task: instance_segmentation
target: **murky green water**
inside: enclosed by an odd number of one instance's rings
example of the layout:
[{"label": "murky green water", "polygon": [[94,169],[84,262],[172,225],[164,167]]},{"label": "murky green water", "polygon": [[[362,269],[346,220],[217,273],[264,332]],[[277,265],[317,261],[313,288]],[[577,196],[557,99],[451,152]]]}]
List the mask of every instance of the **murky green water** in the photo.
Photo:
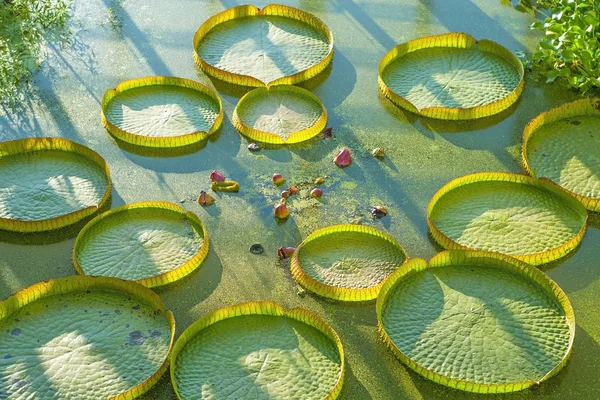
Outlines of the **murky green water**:
[{"label": "murky green water", "polygon": [[[334,31],[335,53],[332,68],[304,86],[320,97],[327,108],[336,137],[330,141],[315,140],[303,146],[248,152],[247,141],[237,133],[228,120],[241,93],[228,85],[217,84],[227,115],[223,128],[201,150],[185,156],[158,158],[139,155],[118,147],[101,125],[99,103],[105,90],[123,80],[150,75],[173,75],[213,83],[194,67],[191,42],[194,31],[208,16],[238,3],[232,0],[210,1],[79,0],[75,5],[76,36],[72,47],[51,50],[48,62],[37,78],[41,94],[20,113],[0,118],[0,138],[4,140],[36,136],[60,136],[91,146],[110,163],[114,185],[113,206],[144,200],[164,200],[178,203],[201,216],[211,236],[211,251],[202,268],[183,281],[156,290],[176,316],[178,334],[205,312],[237,302],[262,299],[276,300],[286,307],[308,307],[329,321],[341,336],[347,353],[348,371],[343,392],[343,399],[478,398],[431,383],[401,365],[378,339],[374,304],[352,306],[330,302],[313,296],[300,297],[287,265],[277,260],[276,247],[296,245],[314,229],[336,223],[342,223],[378,204],[387,206],[390,216],[376,222],[366,217],[364,223],[388,230],[405,248],[411,257],[429,258],[439,250],[427,236],[426,207],[435,191],[452,178],[480,171],[520,172],[519,155],[523,127],[537,113],[575,97],[572,93],[538,84],[530,76],[519,104],[498,116],[476,122],[452,123],[424,120],[403,112],[378,95],[376,70],[380,59],[393,45],[420,36],[459,30],[493,40],[514,51],[533,48],[538,36],[527,28],[534,18],[493,0],[312,0],[280,1],[316,14]],[[511,398],[599,399],[598,367],[600,363],[600,251],[600,224],[597,217],[577,252],[547,271],[569,295],[576,313],[577,331],[572,358],[562,372],[536,389],[503,397]],[[0,244],[0,297],[36,282],[75,273],[70,259],[74,238],[52,244],[36,245]],[[275,223],[271,208],[279,193],[269,181],[273,172],[283,173],[289,183],[301,184],[327,174],[322,201],[308,200],[309,185],[304,185],[302,196],[291,201],[292,217],[284,224]],[[194,202],[200,190],[208,188],[208,173],[216,168],[241,184],[240,194],[218,194],[216,206],[204,209]],[[342,170],[330,161],[341,146],[348,146],[354,153],[354,164]],[[175,399],[167,375],[145,399]],[[379,162],[369,154],[370,149],[385,146],[386,160]],[[249,253],[248,246],[259,241],[267,251],[259,256]],[[256,6],[263,7],[269,1],[255,1]]]}]

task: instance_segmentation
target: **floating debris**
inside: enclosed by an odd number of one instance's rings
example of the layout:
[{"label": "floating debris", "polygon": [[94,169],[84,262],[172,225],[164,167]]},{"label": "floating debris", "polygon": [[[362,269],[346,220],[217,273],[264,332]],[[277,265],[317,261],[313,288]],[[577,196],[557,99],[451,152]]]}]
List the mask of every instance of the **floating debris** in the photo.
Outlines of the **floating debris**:
[{"label": "floating debris", "polygon": [[249,151],[256,152],[261,150],[261,146],[255,143],[250,143],[247,147]]},{"label": "floating debris", "polygon": [[235,181],[223,181],[217,182],[213,181],[211,184],[211,188],[213,191],[234,192],[238,192],[239,190],[239,184]]},{"label": "floating debris", "polygon": [[215,203],[215,199],[204,191],[201,191],[197,201],[198,201],[199,204],[203,206],[207,206],[211,205]]},{"label": "floating debris", "polygon": [[253,254],[258,255],[263,253],[264,251],[264,249],[262,245],[257,243],[250,246],[249,251]]},{"label": "floating debris", "polygon": [[321,135],[321,139],[326,140],[332,139],[334,137],[332,131],[333,131],[333,127],[329,127],[322,131]]},{"label": "floating debris", "polygon": [[274,214],[276,218],[284,220],[284,219],[288,218],[289,214],[289,210],[286,205],[285,202],[280,203],[274,207]]},{"label": "floating debris", "polygon": [[323,191],[319,188],[314,188],[310,193],[311,196],[317,198],[321,197],[323,193]]},{"label": "floating debris", "polygon": [[279,173],[275,173],[274,175],[273,173],[272,179],[273,183],[277,186],[281,185],[285,182],[285,178]]},{"label": "floating debris", "polygon": [[223,182],[225,179],[224,175],[219,172],[215,170],[213,170],[210,175],[209,177],[212,182]]},{"label": "floating debris", "polygon": [[297,291],[297,295],[303,298],[306,294],[306,290],[300,287],[298,287]]},{"label": "floating debris", "polygon": [[341,167],[345,167],[351,164],[351,151],[346,148],[342,148],[338,153],[333,160],[335,164]]},{"label": "floating debris", "polygon": [[373,217],[373,218],[378,219],[382,218],[386,216],[388,212],[386,207],[380,206],[375,206],[371,208],[370,212]]},{"label": "floating debris", "polygon": [[314,183],[316,184],[314,185],[322,185],[324,182],[324,178],[322,177],[318,177],[319,178],[316,178]]},{"label": "floating debris", "polygon": [[290,258],[293,254],[295,250],[295,248],[291,247],[285,247],[281,246],[283,247],[279,247],[277,253],[280,259],[285,259]]},{"label": "floating debris", "polygon": [[374,149],[373,149],[371,153],[373,156],[379,159],[383,159],[385,156],[385,152],[384,147],[379,147]]}]

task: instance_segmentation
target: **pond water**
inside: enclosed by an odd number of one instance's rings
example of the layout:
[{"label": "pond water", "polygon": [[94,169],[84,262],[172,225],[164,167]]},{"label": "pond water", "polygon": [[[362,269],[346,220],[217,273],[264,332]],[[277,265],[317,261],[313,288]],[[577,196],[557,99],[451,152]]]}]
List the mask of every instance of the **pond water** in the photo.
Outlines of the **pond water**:
[{"label": "pond water", "polygon": [[[525,123],[542,111],[577,97],[571,92],[537,82],[532,75],[527,76],[525,92],[518,103],[500,115],[473,122],[448,123],[424,119],[398,109],[378,94],[377,67],[382,56],[394,45],[424,35],[457,31],[496,41],[513,51],[532,50],[540,36],[528,28],[535,16],[491,0],[283,0],[279,1],[318,15],[334,33],[335,53],[331,68],[303,85],[323,101],[336,137],[332,140],[316,139],[300,146],[247,151],[247,141],[235,131],[229,119],[243,90],[211,80],[195,68],[192,56],[192,36],[200,24],[214,13],[238,4],[235,0],[181,0],[159,1],[129,0],[79,0],[74,4],[73,43],[65,48],[50,47],[47,63],[35,78],[40,92],[19,111],[0,117],[1,140],[43,136],[64,137],[89,146],[103,156],[110,165],[113,183],[112,206],[144,200],[168,200],[200,215],[211,237],[211,252],[201,268],[183,281],[156,289],[176,318],[178,334],[203,314],[223,306],[250,300],[274,300],[287,308],[299,306],[312,310],[329,322],[340,335],[346,350],[348,367],[342,399],[462,399],[479,397],[434,384],[405,368],[385,347],[378,337],[374,304],[344,305],[310,295],[300,296],[287,264],[279,261],[275,250],[280,246],[295,246],[315,229],[365,215],[363,223],[389,231],[405,248],[410,257],[429,258],[440,250],[427,235],[426,207],[433,194],[446,182],[462,175],[483,171],[520,172],[520,144]],[[150,75],[170,75],[195,79],[216,88],[222,97],[226,116],[222,129],[201,148],[191,154],[154,157],[118,146],[100,124],[100,102],[105,90],[124,80]],[[600,267],[599,262],[600,224],[595,216],[581,246],[569,257],[548,267],[548,274],[566,291],[575,309],[577,332],[572,357],[564,370],[536,389],[503,396],[509,399],[599,399],[598,367],[600,363]],[[74,231],[69,239],[57,242],[54,238],[4,238],[12,242],[27,240],[30,244],[0,243],[0,298],[39,281],[75,274],[71,261]],[[291,202],[291,218],[281,225],[272,218],[273,205],[280,195],[269,179],[274,172],[283,173],[288,183],[302,186],[302,195]],[[208,175],[214,168],[240,183],[240,192],[219,194],[213,207],[203,208],[194,201],[201,190],[209,189]],[[167,374],[144,399],[175,399]],[[341,170],[330,161],[342,145],[353,151],[353,165]],[[327,175],[320,201],[306,196],[315,177]],[[373,205],[386,205],[390,215],[380,220],[369,219],[368,210]],[[381,162],[370,155],[371,148],[385,146],[386,158]],[[263,244],[266,252],[258,256],[247,251],[253,243]],[[254,4],[261,8],[269,2],[256,0]]]}]

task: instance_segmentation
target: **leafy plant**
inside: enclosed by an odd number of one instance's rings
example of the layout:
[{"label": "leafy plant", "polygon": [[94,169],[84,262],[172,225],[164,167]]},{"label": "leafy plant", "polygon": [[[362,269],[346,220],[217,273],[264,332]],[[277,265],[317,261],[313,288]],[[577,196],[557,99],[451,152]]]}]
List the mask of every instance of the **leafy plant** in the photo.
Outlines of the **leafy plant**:
[{"label": "leafy plant", "polygon": [[63,28],[70,15],[71,0],[0,0],[0,105],[13,105],[20,100],[23,94],[21,89],[29,84],[31,75],[40,65],[44,57],[44,45],[51,42],[66,39]]},{"label": "leafy plant", "polygon": [[583,93],[600,86],[600,32],[598,32],[600,7],[600,0],[556,0],[551,9],[551,15],[543,22],[539,21],[532,24],[531,28],[544,32],[545,36],[538,45],[536,50],[527,61],[528,66],[539,70],[546,78],[546,82],[552,82],[557,79],[565,81],[570,87],[577,89]]}]

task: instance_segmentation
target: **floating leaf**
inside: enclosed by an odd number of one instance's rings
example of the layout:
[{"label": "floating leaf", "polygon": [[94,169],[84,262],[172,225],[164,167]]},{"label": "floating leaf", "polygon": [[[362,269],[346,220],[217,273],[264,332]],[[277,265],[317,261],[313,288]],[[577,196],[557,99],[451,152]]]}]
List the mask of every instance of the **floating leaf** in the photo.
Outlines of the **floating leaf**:
[{"label": "floating leaf", "polygon": [[305,288],[325,297],[346,301],[366,301],[376,298],[385,278],[404,263],[408,258],[403,248],[388,234],[374,228],[349,224],[332,226],[315,231],[304,240],[295,253],[291,265],[291,272],[295,279]]},{"label": "floating leaf", "polygon": [[572,348],[575,331],[573,310],[564,292],[545,274],[516,259],[494,253],[463,251],[440,252],[428,264],[423,259],[413,259],[395,272],[386,281],[377,300],[376,309],[382,336],[396,356],[409,367],[425,377],[443,385],[462,390],[480,393],[501,393],[518,391],[536,385],[557,373],[566,363]]},{"label": "floating leaf", "polygon": [[384,95],[396,104],[412,112],[432,118],[455,120],[472,119],[489,116],[503,111],[516,101],[522,92],[524,71],[521,62],[507,49],[489,40],[475,40],[472,36],[462,33],[450,33],[441,35],[425,37],[413,40],[395,47],[384,56],[379,65],[379,86]]},{"label": "floating leaf", "polygon": [[209,247],[208,236],[199,218],[191,212],[186,212],[180,207],[174,204],[163,202],[140,202],[119,207],[98,216],[83,228],[76,240],[73,252],[73,262],[78,273],[87,275],[106,276],[135,281],[149,287],[163,285],[184,277],[199,267],[207,255]]},{"label": "floating leaf", "polygon": [[450,249],[469,249],[491,251],[509,255],[533,265],[538,265],[558,259],[574,249],[586,233],[587,212],[580,202],[567,193],[550,183],[521,175],[502,173],[478,173],[455,179],[440,189],[430,201],[428,209],[428,224],[433,238],[444,247]]},{"label": "floating leaf", "polygon": [[195,399],[199,397],[227,398],[233,392],[246,396],[274,399],[320,400],[337,398],[342,387],[344,372],[344,353],[341,341],[335,331],[323,320],[308,310],[297,308],[285,312],[281,306],[275,303],[263,301],[239,304],[217,310],[204,316],[184,331],[175,344],[171,358],[171,379],[178,397],[182,399]]},{"label": "floating leaf", "polygon": [[111,186],[108,166],[102,157],[87,147],[62,138],[37,138],[0,142],[0,229],[21,232],[32,232],[53,230],[73,224],[95,213],[108,201],[111,191]]},{"label": "floating leaf", "polygon": [[140,396],[156,383],[168,367],[168,357],[175,333],[175,321],[158,296],[142,285],[113,278],[81,276],[72,276],[35,284],[16,293],[0,303],[0,313],[3,317],[0,321],[0,375],[5,383],[2,390],[6,398],[64,399],[133,398]]},{"label": "floating leaf", "polygon": [[598,107],[600,99],[583,99],[560,106],[539,115],[528,124],[524,131],[523,162],[528,173],[535,177],[542,177],[547,178],[564,188],[581,201],[588,210],[595,211],[600,211],[600,132],[600,111]]},{"label": "floating leaf", "polygon": [[220,127],[223,117],[221,101],[217,94],[209,88],[197,82],[182,78],[154,76],[121,82],[115,89],[108,89],[102,100],[102,121],[107,130],[118,139],[134,145],[158,148],[167,148],[184,146],[203,141]]},{"label": "floating leaf", "polygon": [[298,83],[314,76],[323,70],[331,61],[333,54],[333,39],[331,33],[325,24],[313,15],[301,10],[283,5],[272,4],[260,9],[252,5],[233,7],[211,17],[200,26],[193,39],[195,61],[199,67],[209,74],[227,82],[247,86],[260,86]]},{"label": "floating leaf", "polygon": [[266,143],[278,144],[302,142],[318,135],[327,123],[327,114],[323,105],[315,95],[304,89],[295,86],[285,85],[254,89],[241,98],[234,111],[232,121],[235,127],[243,134],[254,140]]}]

